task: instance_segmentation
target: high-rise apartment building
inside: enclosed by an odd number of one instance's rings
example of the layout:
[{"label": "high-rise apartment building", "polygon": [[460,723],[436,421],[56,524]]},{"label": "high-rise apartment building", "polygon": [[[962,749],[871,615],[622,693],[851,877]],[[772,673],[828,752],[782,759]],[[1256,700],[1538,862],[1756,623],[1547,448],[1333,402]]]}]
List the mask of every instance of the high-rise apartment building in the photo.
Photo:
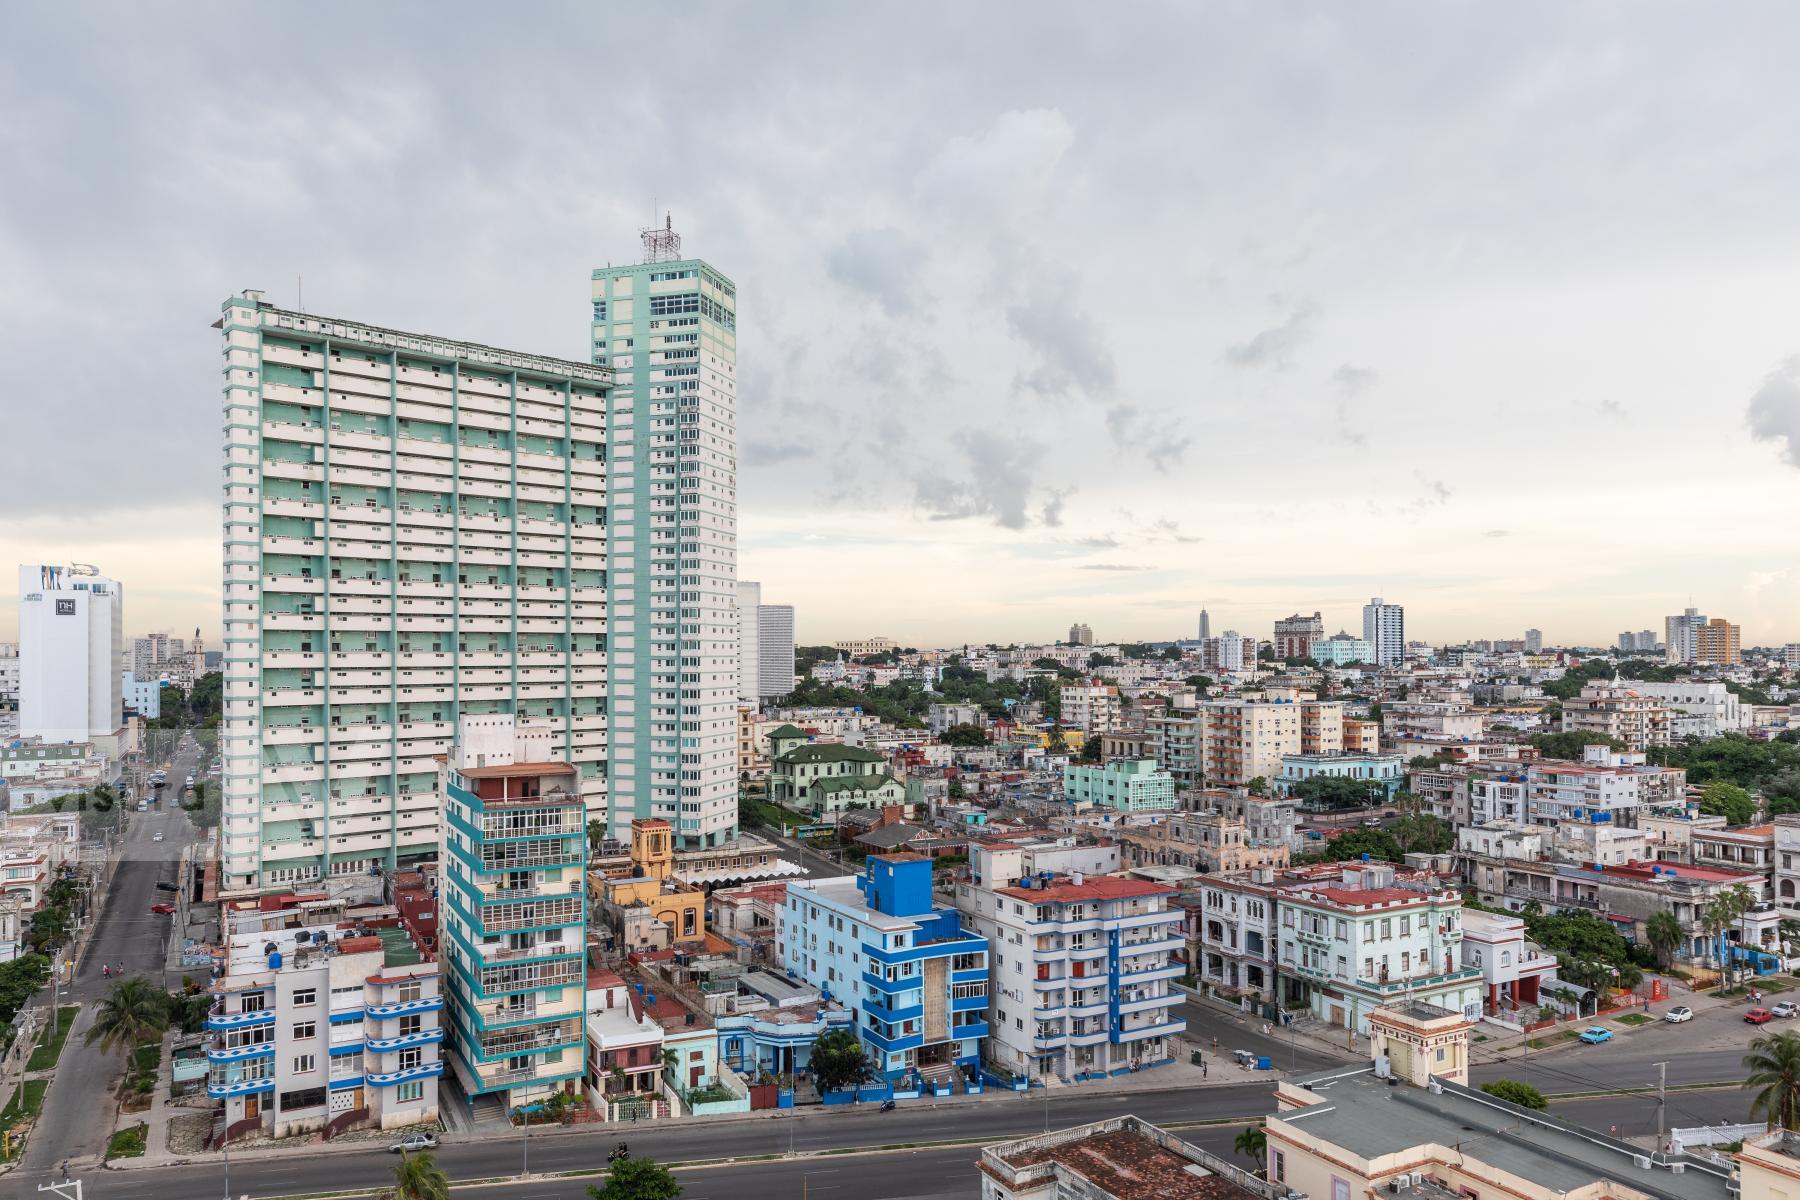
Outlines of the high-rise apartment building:
[{"label": "high-rise apartment building", "polygon": [[1739,665],[1742,661],[1740,641],[1741,627],[1722,618],[1713,618],[1695,631],[1695,661],[1702,664],[1721,666]]},{"label": "high-rise apartment building", "polygon": [[644,231],[644,262],[592,270],[592,354],[614,373],[607,529],[612,566],[607,574],[611,764],[609,821],[613,836],[625,837],[634,818],[666,818],[682,847],[716,846],[736,835],[736,706],[738,695],[735,286],[703,260],[680,257],[680,239],[668,226]]},{"label": "high-rise apartment building", "polygon": [[1274,652],[1278,660],[1310,657],[1313,643],[1324,638],[1324,626],[1321,613],[1316,612],[1309,617],[1298,614],[1276,621],[1274,627]]},{"label": "high-rise apartment building", "polygon": [[19,647],[17,642],[0,642],[0,710],[17,711],[19,704]]},{"label": "high-rise apartment building", "polygon": [[1405,657],[1404,606],[1386,603],[1381,597],[1374,597],[1363,609],[1363,640],[1370,644],[1376,665],[1386,666],[1401,663]]},{"label": "high-rise apartment building", "polygon": [[1682,614],[1665,617],[1665,659],[1671,663],[1691,663],[1697,661],[1698,630],[1707,624],[1708,618],[1690,606]]},{"label": "high-rise apartment building", "polygon": [[549,757],[559,736],[554,722],[519,722],[509,715],[463,717],[443,770],[444,851],[440,938],[450,1000],[450,1061],[465,1097],[498,1094],[508,1109],[543,1099],[556,1090],[578,1095],[585,1068],[584,1017],[586,998],[586,813],[576,766]]},{"label": "high-rise apartment building", "polygon": [[121,684],[118,668],[122,652],[122,588],[87,565],[58,566],[34,564],[19,566],[19,735],[49,742],[93,742],[105,753],[114,753],[123,721]]},{"label": "high-rise apartment building", "polygon": [[1543,648],[1543,636],[1541,630],[1532,628],[1525,630],[1523,650],[1529,654],[1539,654]]},{"label": "high-rise apartment building", "polygon": [[1074,646],[1094,646],[1094,636],[1090,626],[1082,623],[1071,624],[1067,640],[1068,644]]},{"label": "high-rise apartment building", "polygon": [[755,705],[762,699],[781,696],[793,691],[796,684],[794,630],[794,615],[792,605],[762,605],[760,583],[741,581],[737,584],[739,634],[738,659],[738,698],[741,703]]},{"label": "high-rise apartment building", "polygon": [[[277,308],[248,291],[223,305],[225,445],[224,701],[221,890],[228,894],[341,877],[439,856],[437,767],[462,716],[501,714],[534,720],[553,730],[553,757],[571,764],[584,805],[597,818],[608,813],[607,587],[644,570],[650,546],[628,534],[609,547],[606,524],[610,369]],[[618,800],[628,823],[634,794],[626,785]]]}]

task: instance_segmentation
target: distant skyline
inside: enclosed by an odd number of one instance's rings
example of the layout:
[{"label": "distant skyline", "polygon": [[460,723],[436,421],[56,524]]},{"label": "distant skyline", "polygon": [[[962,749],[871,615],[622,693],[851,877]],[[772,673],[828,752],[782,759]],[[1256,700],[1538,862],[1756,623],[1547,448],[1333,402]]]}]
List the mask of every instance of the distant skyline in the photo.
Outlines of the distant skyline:
[{"label": "distant skyline", "polygon": [[[588,270],[636,257],[636,229],[669,211],[686,247],[730,272],[739,289],[741,575],[795,609],[799,642],[884,633],[913,645],[1051,639],[1081,620],[1102,640],[1191,637],[1198,614],[1257,637],[1295,610],[1356,634],[1371,595],[1406,605],[1409,638],[1437,642],[1544,631],[1547,644],[1604,644],[1691,605],[1742,624],[1745,646],[1800,641],[1800,230],[1800,161],[1790,151],[1800,10],[1774,3],[1713,10],[1656,6],[1150,6],[1126,21],[1093,6],[1013,4],[934,10],[798,4],[641,10],[395,4],[357,13],[359,36],[273,11],[29,5],[8,13],[15,52],[1,60],[0,317],[16,351],[1,407],[15,455],[0,484],[0,561],[92,562],[125,585],[127,632],[220,630],[218,303],[246,286],[315,312],[581,360],[588,356]],[[621,50],[675,38],[684,65]],[[16,626],[16,596],[0,596],[0,639]]]}]

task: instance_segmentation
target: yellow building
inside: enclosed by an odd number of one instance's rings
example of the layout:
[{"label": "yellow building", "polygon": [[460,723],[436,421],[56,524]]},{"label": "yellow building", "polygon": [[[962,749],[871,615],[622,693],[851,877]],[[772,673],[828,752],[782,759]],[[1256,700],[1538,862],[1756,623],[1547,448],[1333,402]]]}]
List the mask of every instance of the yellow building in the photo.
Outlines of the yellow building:
[{"label": "yellow building", "polygon": [[621,874],[603,875],[596,879],[605,917],[626,949],[664,948],[668,945],[705,941],[705,892],[697,888],[680,886],[674,878],[673,828],[668,821],[658,818],[634,818],[631,828],[631,867]]}]

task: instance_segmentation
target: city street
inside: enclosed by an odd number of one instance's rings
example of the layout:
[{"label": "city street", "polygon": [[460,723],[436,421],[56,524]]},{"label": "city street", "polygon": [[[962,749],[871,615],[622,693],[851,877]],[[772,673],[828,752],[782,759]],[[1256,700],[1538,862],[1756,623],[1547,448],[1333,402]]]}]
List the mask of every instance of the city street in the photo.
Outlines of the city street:
[{"label": "city street", "polygon": [[27,1176],[48,1171],[66,1159],[80,1161],[103,1154],[112,1130],[114,1106],[110,1092],[124,1064],[120,1050],[107,1054],[83,1041],[94,1016],[94,1004],[112,986],[102,967],[123,968],[126,975],[143,975],[163,987],[172,917],[149,912],[150,905],[173,898],[155,888],[157,880],[173,880],[183,848],[197,833],[174,799],[180,783],[193,768],[194,752],[189,748],[170,768],[170,787],[159,811],[131,812],[123,841],[115,847],[116,866],[98,923],[77,965],[73,983],[60,994],[64,1004],[72,998],[82,1003],[20,1168]]}]

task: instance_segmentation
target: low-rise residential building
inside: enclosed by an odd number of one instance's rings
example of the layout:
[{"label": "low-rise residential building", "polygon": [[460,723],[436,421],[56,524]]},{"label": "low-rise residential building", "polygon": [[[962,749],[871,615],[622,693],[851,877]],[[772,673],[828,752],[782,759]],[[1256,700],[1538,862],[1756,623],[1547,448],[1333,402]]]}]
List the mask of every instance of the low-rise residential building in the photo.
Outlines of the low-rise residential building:
[{"label": "low-rise residential building", "polygon": [[1098,876],[1116,873],[1122,867],[1119,846],[1113,840],[1085,841],[1072,834],[1060,835],[1033,834],[974,842],[969,846],[971,879],[976,885],[992,886],[1028,876],[1081,874]]},{"label": "low-rise residential building", "polygon": [[28,915],[43,905],[47,889],[56,879],[73,872],[80,862],[79,813],[70,812],[42,814],[8,814],[0,819],[0,894],[17,898]]},{"label": "low-rise residential building", "polygon": [[1061,719],[1064,723],[1091,735],[1101,734],[1119,727],[1122,712],[1120,695],[1117,687],[1094,680],[1089,680],[1082,683],[1065,685],[1060,688]]},{"label": "low-rise residential building", "polygon": [[824,997],[819,989],[767,971],[750,971],[734,977],[731,990],[708,994],[719,1043],[718,1056],[723,1065],[753,1078],[762,1075],[792,1075],[807,1068],[813,1043],[822,1035],[836,1029],[854,1029],[853,1013],[836,1001]]},{"label": "low-rise residential building", "polygon": [[1161,817],[1109,825],[1108,835],[1119,843],[1125,867],[1174,866],[1210,873],[1229,873],[1287,866],[1291,857],[1290,841],[1252,836],[1245,816],[1217,810],[1202,812],[1174,812]]},{"label": "low-rise residential building", "polygon": [[1179,960],[1181,912],[1168,905],[1176,889],[1141,880],[1078,875],[1022,877],[1019,883],[996,886],[958,884],[957,906],[993,949],[988,1060],[998,1069],[1033,1079],[1051,1075],[1066,1080],[1097,1078],[1170,1060],[1185,1022],[1174,1014],[1183,999],[1168,983],[1184,974]]},{"label": "low-rise residential building", "polygon": [[1391,870],[1347,868],[1341,883],[1312,882],[1284,887],[1279,902],[1280,971],[1285,1008],[1308,1007],[1319,1020],[1367,1034],[1370,1013],[1396,1001],[1421,1001],[1458,1011],[1480,1011],[1480,973],[1461,962],[1461,895],[1453,889],[1394,886]]},{"label": "low-rise residential building", "polygon": [[1337,634],[1312,641],[1309,656],[1322,665],[1341,666],[1353,663],[1371,665],[1375,662],[1375,653],[1372,642],[1340,630]]},{"label": "low-rise residential building", "polygon": [[206,1020],[209,1097],[223,1101],[225,1141],[259,1130],[275,1137],[322,1132],[325,1137],[359,1125],[388,1130],[437,1120],[443,999],[438,964],[427,959],[397,917],[365,937],[335,923],[305,924],[304,908],[290,912],[294,925],[235,934],[228,938],[224,972],[209,988],[216,1001]]},{"label": "low-rise residential building", "polygon": [[1682,679],[1666,682],[1631,680],[1622,684],[1647,700],[1667,708],[1670,713],[1670,734],[1675,739],[1690,737],[1709,739],[1748,729],[1751,724],[1749,711],[1724,682]]},{"label": "low-rise residential building", "polygon": [[1538,1003],[1541,992],[1556,979],[1557,960],[1528,939],[1523,918],[1466,908],[1462,911],[1463,935],[1461,953],[1463,964],[1481,970],[1484,989],[1482,1000],[1484,1015],[1501,1015]]},{"label": "low-rise residential building", "polygon": [[1063,768],[1064,797],[1071,805],[1100,807],[1123,813],[1174,809],[1176,787],[1173,778],[1149,759],[1116,759],[1100,765],[1071,765]]},{"label": "low-rise residential building", "polygon": [[1209,877],[1184,896],[1182,906],[1189,916],[1185,929],[1189,946],[1189,958],[1196,978],[1229,996],[1246,998],[1260,1005],[1275,998],[1274,978],[1277,949],[1276,920],[1278,889],[1271,883],[1257,882],[1246,875]]},{"label": "low-rise residential building", "polygon": [[1385,801],[1404,786],[1406,777],[1401,758],[1396,754],[1369,754],[1343,752],[1334,754],[1290,754],[1282,756],[1280,772],[1273,781],[1276,792],[1290,796],[1298,785],[1315,778],[1343,778],[1366,784],[1373,799]]},{"label": "low-rise residential building", "polygon": [[959,725],[970,725],[980,727],[986,725],[986,716],[979,705],[965,703],[932,703],[927,710],[927,724],[933,735],[941,735],[950,728]]},{"label": "low-rise residential building", "polygon": [[1730,828],[1696,829],[1691,834],[1690,850],[1691,860],[1696,865],[1717,867],[1761,875],[1771,874],[1776,860],[1775,827],[1771,824]]},{"label": "low-rise residential building", "polygon": [[1484,728],[1484,718],[1480,713],[1471,711],[1465,704],[1453,702],[1423,702],[1413,701],[1384,704],[1381,715],[1382,733],[1386,743],[1393,746],[1419,742],[1477,742],[1481,740]]},{"label": "low-rise residential building", "polygon": [[957,910],[933,904],[931,859],[914,853],[868,858],[863,876],[790,882],[778,934],[780,960],[791,974],[818,989],[821,997],[848,1002],[860,1039],[869,1047],[878,1070],[892,1080],[913,1071],[932,1078],[947,1078],[952,1068],[977,1066],[987,1034],[988,946],[986,938],[963,929]]},{"label": "low-rise residential building", "polygon": [[737,709],[736,733],[738,776],[740,783],[767,778],[769,762],[758,733],[761,724],[755,706],[741,705]]},{"label": "low-rise residential building", "polygon": [[886,757],[873,750],[836,743],[810,743],[798,745],[775,758],[771,765],[770,797],[776,804],[822,816],[834,814],[852,806],[873,807],[904,801],[905,787],[887,768]]},{"label": "low-rise residential building", "polygon": [[1381,724],[1377,721],[1345,717],[1341,723],[1343,748],[1345,753],[1370,755],[1379,753]]},{"label": "low-rise residential building", "polygon": [[1800,813],[1777,815],[1773,820],[1774,841],[1773,854],[1773,897],[1777,905],[1792,917],[1800,919]]},{"label": "low-rise residential building", "polygon": [[611,971],[589,971],[586,981],[585,1053],[584,1079],[589,1104],[609,1121],[653,1120],[671,1115],[671,1109],[662,1093],[664,1028],[644,1010],[650,993],[635,991]]},{"label": "low-rise residential building", "polygon": [[1630,687],[1613,684],[1588,683],[1577,696],[1563,702],[1562,727],[1568,731],[1603,734],[1621,741],[1628,751],[1643,752],[1652,747],[1671,745],[1672,722],[1670,708]]},{"label": "low-rise residential building", "polygon": [[605,873],[595,872],[599,901],[597,915],[611,931],[620,949],[634,951],[692,944],[705,940],[706,895],[701,888],[680,882],[675,876],[674,829],[668,821],[660,818],[635,818],[631,826],[630,865]]}]

